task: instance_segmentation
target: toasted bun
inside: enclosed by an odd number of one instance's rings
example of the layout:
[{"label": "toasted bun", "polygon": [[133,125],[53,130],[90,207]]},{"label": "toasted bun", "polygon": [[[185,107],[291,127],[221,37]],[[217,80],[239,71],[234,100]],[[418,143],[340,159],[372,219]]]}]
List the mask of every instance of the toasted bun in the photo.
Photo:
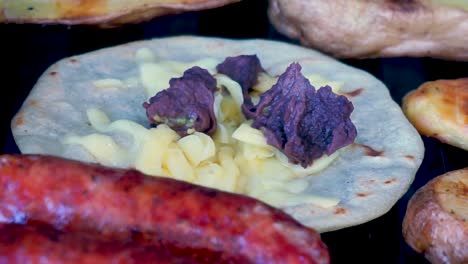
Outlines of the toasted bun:
[{"label": "toasted bun", "polygon": [[416,192],[409,202],[405,218],[403,224],[403,234],[408,244],[417,251],[425,254],[426,258],[433,263],[468,263],[468,169],[465,169],[449,172],[434,179]]},{"label": "toasted bun", "polygon": [[98,24],[102,26],[113,26],[126,23],[134,23],[144,21],[158,16],[219,7],[231,3],[241,1],[239,0],[136,0],[132,1],[90,0],[73,1],[69,0],[52,0],[34,1],[30,0],[24,1],[10,0],[0,1],[0,22],[25,23],[36,23],[47,24],[51,23],[70,24]]},{"label": "toasted bun", "polygon": [[403,98],[403,110],[410,121],[417,129],[422,134],[428,136],[437,138],[446,143],[468,150],[468,78],[453,80],[441,80],[425,83],[416,90],[411,92]]},{"label": "toasted bun", "polygon": [[300,40],[303,45],[317,48],[337,57],[356,58],[408,56],[424,57],[424,56],[456,60],[468,60],[468,3],[464,1],[436,0],[413,0],[407,1],[381,0],[270,0],[269,15],[271,21],[280,32],[292,38]]}]

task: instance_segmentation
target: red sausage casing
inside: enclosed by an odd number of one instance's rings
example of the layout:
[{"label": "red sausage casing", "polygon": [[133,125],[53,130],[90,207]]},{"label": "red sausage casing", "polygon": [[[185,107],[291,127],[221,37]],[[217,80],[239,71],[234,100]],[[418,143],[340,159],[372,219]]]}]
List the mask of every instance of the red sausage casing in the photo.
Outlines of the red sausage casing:
[{"label": "red sausage casing", "polygon": [[315,231],[302,225],[281,211],[248,197],[219,191],[165,178],[147,176],[135,170],[128,170],[109,168],[49,156],[29,155],[2,155],[0,159],[0,222],[25,224],[37,222],[48,223],[54,227],[65,232],[87,232],[109,240],[128,241],[142,245],[156,245],[166,248],[175,255],[189,255],[200,262],[214,263],[329,263],[329,254],[327,248]]},{"label": "red sausage casing", "polygon": [[103,241],[101,238],[82,233],[66,233],[59,231],[47,226],[36,226],[12,224],[0,225],[0,264],[33,264],[37,263],[58,264],[159,264],[186,264],[195,263],[188,259],[174,256],[164,249],[154,245],[150,246],[138,246],[132,243],[117,241]]}]

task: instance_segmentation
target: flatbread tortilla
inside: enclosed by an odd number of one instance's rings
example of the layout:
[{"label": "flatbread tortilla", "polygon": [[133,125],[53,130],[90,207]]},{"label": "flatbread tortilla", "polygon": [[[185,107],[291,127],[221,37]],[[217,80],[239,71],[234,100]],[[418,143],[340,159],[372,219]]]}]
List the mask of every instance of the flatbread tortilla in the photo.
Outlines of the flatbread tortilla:
[{"label": "flatbread tortilla", "polygon": [[220,7],[224,5],[240,1],[240,0],[143,0],[122,1],[102,0],[83,0],[79,1],[65,0],[2,0],[0,3],[0,22],[18,23],[63,24],[98,24],[102,26],[113,26],[126,23],[135,23],[148,20],[155,17],[165,15]]},{"label": "flatbread tortilla", "polygon": [[[306,203],[283,209],[301,222],[321,232],[334,230],[367,222],[387,212],[408,189],[422,161],[424,149],[420,136],[404,116],[399,106],[392,100],[386,87],[370,74],[343,64],[316,51],[288,44],[264,40],[235,40],[183,36],[142,41],[105,49],[78,56],[64,59],[53,65],[44,73],[12,121],[12,128],[15,141],[23,153],[36,153],[56,155],[74,159],[93,161],[93,157],[75,145],[62,145],[61,140],[67,133],[86,135],[97,132],[88,124],[86,109],[98,106],[113,119],[129,119],[148,127],[148,122],[142,104],[147,99],[144,88],[138,78],[139,74],[135,54],[140,48],[149,48],[160,60],[192,61],[208,57],[216,58],[222,61],[225,57],[246,54],[257,54],[265,70],[272,75],[280,75],[291,62],[300,62],[303,75],[318,74],[329,80],[344,82],[340,92],[348,96],[355,108],[351,117],[358,131],[358,135],[353,145],[347,147],[329,167],[317,174],[305,177],[310,184],[304,193],[340,198],[338,206],[326,209]],[[123,80],[128,86],[118,89],[97,89],[92,83],[96,80],[110,78]]]}]

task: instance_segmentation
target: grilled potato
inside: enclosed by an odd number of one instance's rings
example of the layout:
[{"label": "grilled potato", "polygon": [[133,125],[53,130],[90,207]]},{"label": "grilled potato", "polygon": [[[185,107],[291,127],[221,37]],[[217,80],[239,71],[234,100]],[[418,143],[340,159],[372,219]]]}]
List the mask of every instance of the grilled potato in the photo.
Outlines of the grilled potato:
[{"label": "grilled potato", "polygon": [[424,135],[437,138],[443,142],[468,150],[468,78],[464,78],[453,80],[439,80],[425,83],[416,90],[411,92],[403,98],[403,110],[407,117],[420,133]]},{"label": "grilled potato", "polygon": [[0,0],[0,22],[27,23],[36,23],[47,24],[51,23],[70,24],[98,24],[102,26],[113,26],[126,23],[134,23],[148,20],[157,16],[218,7],[231,3],[241,1],[239,0]]},{"label": "grilled potato", "polygon": [[468,172],[468,168],[449,172],[434,179],[417,191],[410,201],[406,213],[403,223],[403,234],[408,244],[414,249],[419,252],[424,253],[426,258],[433,263],[468,263]]},{"label": "grilled potato", "polygon": [[349,58],[392,57],[408,56],[423,57],[433,57],[454,60],[468,60],[468,2],[463,0],[322,0],[270,0],[269,15],[272,24],[282,33],[294,39],[299,39],[303,45],[319,49],[336,57]]}]

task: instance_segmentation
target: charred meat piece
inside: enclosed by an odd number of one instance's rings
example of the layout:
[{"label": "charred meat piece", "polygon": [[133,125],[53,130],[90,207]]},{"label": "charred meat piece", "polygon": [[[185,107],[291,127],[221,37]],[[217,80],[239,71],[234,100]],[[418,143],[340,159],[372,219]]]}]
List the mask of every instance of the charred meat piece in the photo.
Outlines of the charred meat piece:
[{"label": "charred meat piece", "polygon": [[243,93],[246,94],[250,88],[256,84],[258,75],[259,73],[264,71],[258,58],[256,55],[241,55],[234,57],[227,57],[224,62],[223,62],[217,66],[218,72],[224,74],[228,76],[233,80],[239,83],[243,90]]},{"label": "charred meat piece", "polygon": [[252,127],[262,130],[269,144],[281,150],[288,157],[290,162],[306,167],[312,164],[314,160],[325,154],[329,155],[341,148],[352,143],[357,135],[357,131],[350,118],[353,108],[352,103],[344,96],[334,94],[329,86],[324,86],[317,91],[301,73],[301,66],[293,62],[279,78],[278,82],[269,90],[260,96],[260,101],[251,114],[254,120]]},{"label": "charred meat piece", "polygon": [[143,105],[146,110],[147,116],[151,124],[166,124],[182,136],[187,135],[190,129],[212,135],[216,130],[216,120],[214,112],[214,96],[213,94],[216,89],[216,81],[207,70],[195,66],[185,71],[182,77],[178,78],[174,78],[170,80],[170,87],[158,93],[150,99],[149,103],[145,102]]},{"label": "charred meat piece", "polygon": [[217,66],[218,72],[226,75],[241,85],[244,101],[242,107],[243,114],[248,118],[252,117],[250,115],[251,111],[254,107],[250,96],[249,91],[257,82],[258,77],[259,73],[264,72],[264,71],[258,58],[256,55],[241,55],[234,57],[227,57],[224,62],[223,62]]}]

